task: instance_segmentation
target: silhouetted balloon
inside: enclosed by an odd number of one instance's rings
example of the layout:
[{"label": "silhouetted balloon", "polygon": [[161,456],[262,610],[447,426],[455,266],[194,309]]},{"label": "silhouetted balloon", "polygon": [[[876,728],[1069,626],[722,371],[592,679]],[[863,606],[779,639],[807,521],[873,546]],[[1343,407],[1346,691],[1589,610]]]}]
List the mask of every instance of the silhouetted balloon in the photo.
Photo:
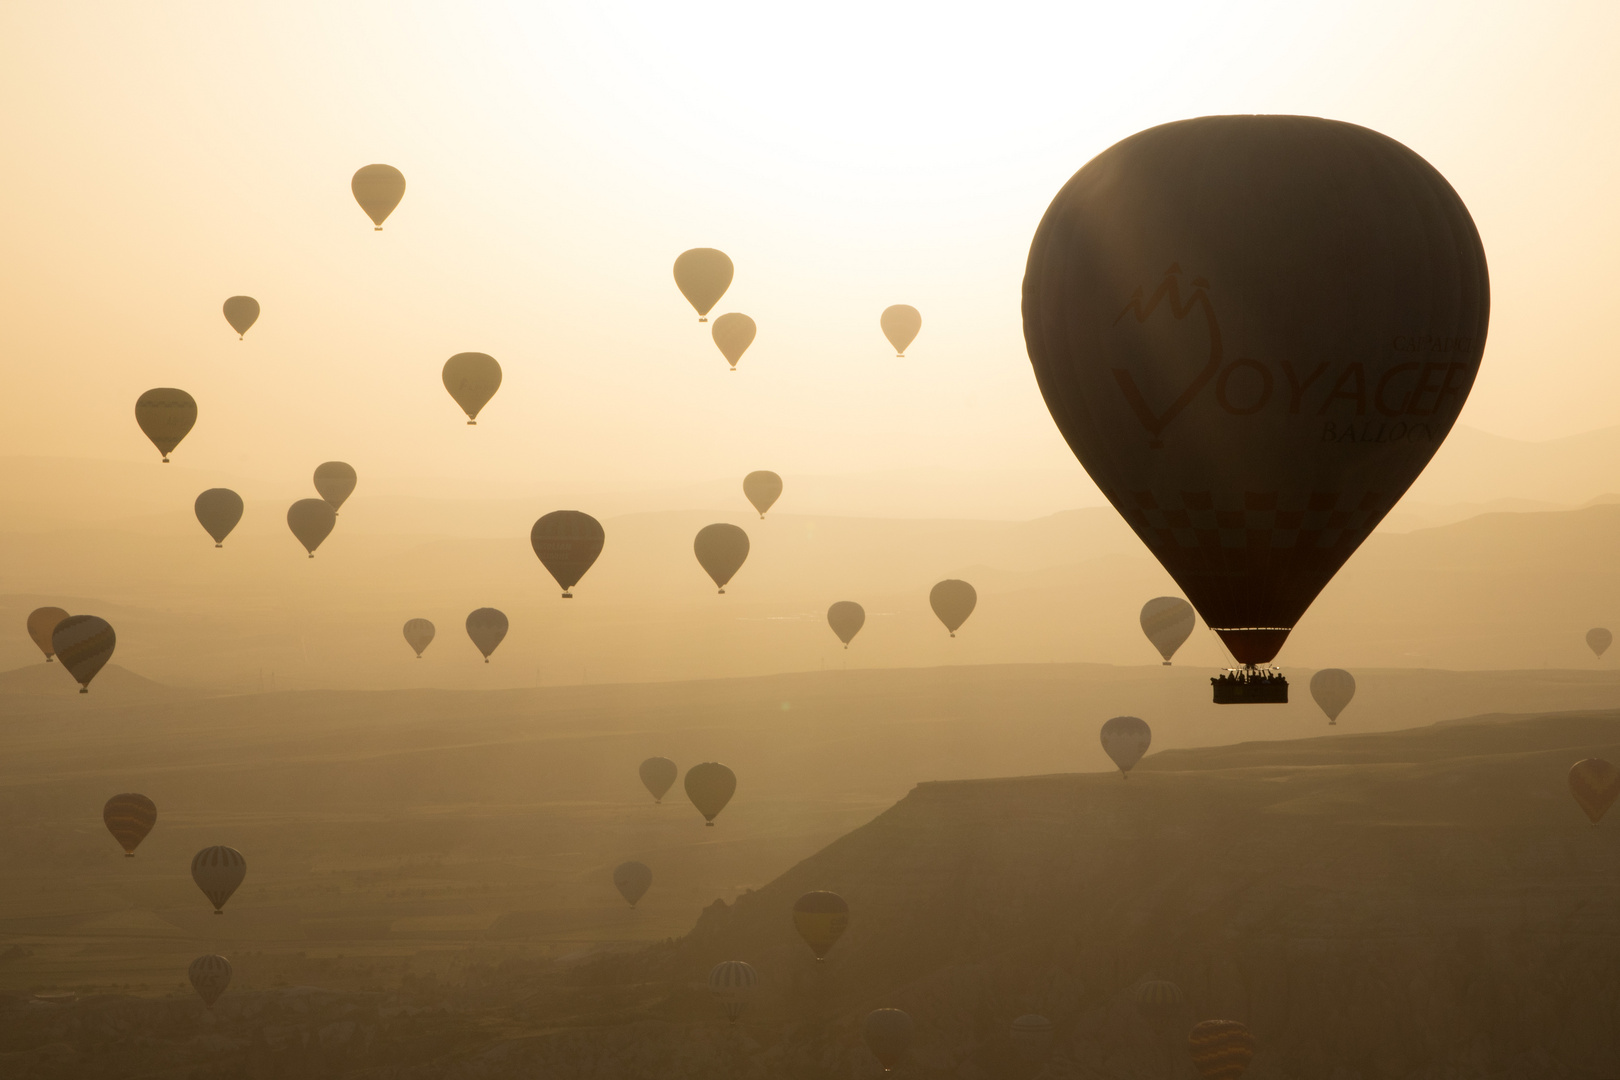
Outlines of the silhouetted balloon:
[{"label": "silhouetted balloon", "polygon": [[1578,762],[1569,769],[1568,779],[1573,796],[1595,827],[1620,794],[1620,769],[1605,759],[1589,758]]},{"label": "silhouetted balloon", "polygon": [[209,1009],[227,989],[232,977],[232,966],[225,957],[214,954],[210,954],[197,957],[191,962],[188,973],[191,984]]},{"label": "silhouetted balloon", "polygon": [[665,757],[652,757],[642,762],[639,768],[639,774],[643,783],[655,799],[655,804],[661,804],[661,800],[676,780],[678,773],[676,764]]},{"label": "silhouetted balloon", "polygon": [[734,1024],[740,1016],[757,986],[758,978],[753,968],[744,961],[723,961],[711,970],[708,983],[712,997],[720,1003],[729,1021]]},{"label": "silhouetted balloon", "polygon": [[246,331],[255,323],[260,314],[260,306],[257,300],[248,296],[231,296],[223,303],[223,313],[228,323],[239,335],[239,339],[245,336]]},{"label": "silhouetted balloon", "polygon": [[746,475],[743,482],[743,488],[745,495],[763,519],[766,513],[782,494],[783,482],[779,475],[770,471],[754,471]]},{"label": "silhouetted balloon", "polygon": [[57,658],[81,687],[80,693],[87,693],[90,682],[110,659],[116,645],[116,635],[113,628],[105,621],[93,615],[75,615],[61,620],[52,631],[52,648]]},{"label": "silhouetted balloon", "polygon": [[154,388],[140,395],[135,406],[135,417],[140,428],[160,451],[164,463],[168,462],[168,454],[180,443],[196,422],[198,411],[194,399],[185,391],[172,388]]},{"label": "silhouetted balloon", "polygon": [[720,523],[708,525],[699,531],[694,542],[694,550],[699,563],[719,588],[719,593],[724,594],[726,585],[745,561],[750,549],[749,540],[744,530],[734,525]]},{"label": "silhouetted balloon", "polygon": [[714,819],[730,801],[736,789],[736,777],[732,770],[723,764],[712,762],[705,762],[691,767],[687,772],[684,782],[685,790],[693,804],[706,819],[706,825],[712,827]]},{"label": "silhouetted balloon", "polygon": [[385,164],[372,164],[361,168],[354,175],[351,182],[351,189],[357,202],[374,223],[375,231],[382,231],[382,223],[398,205],[405,192],[406,182],[400,170]]},{"label": "silhouetted balloon", "polygon": [[64,609],[48,606],[35,609],[29,615],[26,622],[28,634],[44,655],[47,663],[51,662],[54,651],[52,636],[57,625],[69,616]]},{"label": "silhouetted balloon", "polygon": [[749,316],[737,313],[727,313],[717,317],[713,324],[712,338],[734,372],[738,362],[756,336],[756,324]]},{"label": "silhouetted balloon", "polygon": [[674,262],[674,276],[677,286],[699,315],[699,322],[706,322],[707,314],[728,289],[733,277],[734,269],[730,258],[716,249],[698,248],[683,252]]},{"label": "silhouetted balloon", "polygon": [[847,902],[837,894],[829,891],[812,891],[801,896],[793,907],[793,921],[796,930],[813,952],[817,961],[821,962],[848,927],[849,909]]},{"label": "silhouetted balloon", "polygon": [[1414,152],[1383,135],[1351,124],[1309,116],[1209,116],[1151,128],[1115,144],[1081,169],[1054,199],[1033,239],[1023,289],[1024,332],[1034,371],[1053,418],[1082,464],[1239,662],[1251,666],[1271,662],[1302,613],[1422,470],[1455,422],[1477,372],[1488,323],[1489,290],[1485,254],[1467,209],[1443,177]]},{"label": "silhouetted balloon", "polygon": [[867,1045],[882,1066],[885,1073],[892,1071],[909,1050],[913,1037],[914,1025],[911,1017],[905,1011],[889,1008],[875,1010],[867,1015],[864,1022],[864,1034]]},{"label": "silhouetted balloon", "polygon": [[976,591],[971,584],[960,580],[948,579],[935,584],[930,593],[930,603],[934,612],[954,638],[956,631],[974,611],[977,599]]},{"label": "silhouetted balloon", "polygon": [[232,490],[223,488],[211,488],[201,493],[194,502],[194,512],[199,522],[214,540],[217,548],[222,546],[223,541],[240,521],[244,507],[241,497]]},{"label": "silhouetted balloon", "polygon": [[500,610],[492,608],[479,608],[470,613],[466,621],[466,628],[468,635],[484,657],[487,664],[489,657],[505,637],[509,627],[508,619]]},{"label": "silhouetted balloon", "polygon": [[1356,690],[1355,680],[1350,673],[1341,669],[1324,669],[1315,673],[1310,682],[1310,692],[1318,705],[1328,717],[1330,725],[1336,724],[1337,717],[1353,698]]},{"label": "silhouetted balloon", "polygon": [[539,518],[531,528],[531,545],[537,556],[562,589],[562,598],[572,598],[571,589],[591,567],[603,548],[605,536],[603,528],[593,516],[577,511],[556,511]]},{"label": "silhouetted balloon", "polygon": [[1610,631],[1605,628],[1593,628],[1586,633],[1586,642],[1595,655],[1601,657],[1611,644],[1613,639]]},{"label": "silhouetted balloon", "polygon": [[1158,597],[1147,602],[1140,612],[1140,624],[1146,636],[1162,656],[1164,666],[1170,666],[1173,655],[1192,633],[1196,620],[1193,607],[1180,597]]},{"label": "silhouetted balloon", "polygon": [[476,417],[500,387],[502,380],[502,371],[498,361],[484,353],[468,352],[454,355],[443,366],[442,379],[447,391],[468,416],[468,426],[476,426]]},{"label": "silhouetted balloon", "polygon": [[1020,1056],[1029,1061],[1037,1061],[1045,1057],[1051,1048],[1053,1040],[1053,1026],[1050,1020],[1043,1016],[1032,1014],[1026,1014],[1015,1019],[1011,1026],[1011,1039]]},{"label": "silhouetted balloon", "polygon": [[898,357],[903,358],[906,349],[920,332],[921,318],[917,309],[908,305],[893,305],[884,310],[880,318],[880,326],[887,339],[896,350]]},{"label": "silhouetted balloon", "polygon": [[326,502],[330,504],[334,511],[338,511],[356,487],[357,475],[353,467],[342,461],[329,461],[317,466],[312,479],[316,490]]},{"label": "silhouetted balloon", "polygon": [[200,850],[192,859],[191,870],[194,881],[212,904],[216,915],[221,914],[223,906],[244,880],[246,870],[245,859],[238,850],[225,846],[213,846]]},{"label": "silhouetted balloon", "polygon": [[1151,730],[1146,722],[1134,716],[1117,716],[1105,722],[1101,729],[1100,738],[1104,750],[1120,769],[1123,778],[1128,779],[1128,773],[1147,751],[1151,743]]},{"label": "silhouetted balloon", "polygon": [[643,863],[632,861],[621,864],[615,868],[613,875],[614,885],[633,909],[652,884],[652,871]]},{"label": "silhouetted balloon", "polygon": [[1156,1032],[1163,1034],[1180,1011],[1184,999],[1178,985],[1166,980],[1147,978],[1137,984],[1133,996],[1137,1010]]},{"label": "silhouetted balloon", "polygon": [[104,806],[103,816],[105,825],[118,842],[128,857],[133,858],[135,850],[155,825],[157,811],[154,803],[144,795],[133,793],[124,793],[111,797]]},{"label": "silhouetted balloon", "polygon": [[1238,1080],[1246,1070],[1257,1050],[1257,1042],[1244,1024],[1229,1020],[1206,1020],[1194,1025],[1189,1037],[1189,1049],[1194,1065],[1204,1080]]},{"label": "silhouetted balloon", "polygon": [[287,513],[288,526],[299,542],[306,548],[310,558],[314,558],[314,552],[335,527],[336,511],[325,499],[301,499],[292,504]]},{"label": "silhouetted balloon", "polygon": [[423,618],[414,618],[409,620],[404,624],[403,631],[406,641],[414,651],[417,659],[421,659],[422,653],[430,645],[436,634],[436,628],[432,622]]},{"label": "silhouetted balloon", "polygon": [[830,606],[827,613],[828,624],[841,641],[846,649],[852,639],[864,625],[865,615],[864,610],[860,604],[849,601],[839,601]]}]

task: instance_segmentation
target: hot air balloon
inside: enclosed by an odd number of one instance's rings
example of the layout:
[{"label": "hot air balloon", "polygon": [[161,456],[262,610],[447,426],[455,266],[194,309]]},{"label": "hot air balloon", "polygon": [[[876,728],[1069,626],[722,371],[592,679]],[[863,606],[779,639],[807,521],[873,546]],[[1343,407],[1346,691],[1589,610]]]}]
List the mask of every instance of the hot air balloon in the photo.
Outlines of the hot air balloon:
[{"label": "hot air balloon", "polygon": [[476,416],[495,394],[502,382],[502,372],[499,363],[492,357],[482,353],[469,352],[455,354],[444,365],[442,379],[447,391],[468,416],[468,426],[476,426]]},{"label": "hot air balloon", "polygon": [[828,624],[847,650],[850,641],[857,634],[864,624],[865,616],[864,610],[860,604],[850,601],[839,601],[830,606],[827,613]]},{"label": "hot air balloon", "polygon": [[217,548],[222,547],[223,541],[240,521],[244,507],[241,497],[232,490],[223,488],[210,488],[201,493],[194,502],[194,512],[199,522],[213,539]]},{"label": "hot air balloon", "polygon": [[306,548],[310,558],[314,558],[314,552],[335,527],[336,511],[325,499],[301,499],[292,504],[287,513],[287,524],[297,540]]},{"label": "hot air balloon", "polygon": [[1315,673],[1310,682],[1310,691],[1315,701],[1328,717],[1330,725],[1336,724],[1337,717],[1354,697],[1356,686],[1353,676],[1348,672],[1341,669],[1324,669]]},{"label": "hot air balloon", "polygon": [[953,579],[947,579],[936,584],[930,591],[930,603],[934,612],[954,638],[956,631],[972,613],[976,606],[977,594],[972,585],[964,581]]},{"label": "hot air balloon", "polygon": [[1140,624],[1147,637],[1162,656],[1164,666],[1170,666],[1174,654],[1192,633],[1196,622],[1193,607],[1180,597],[1158,597],[1147,602],[1140,612]]},{"label": "hot air balloon", "polygon": [[646,865],[640,862],[632,861],[621,864],[615,868],[613,875],[614,885],[633,909],[652,884],[652,872]]},{"label": "hot air balloon", "polygon": [[135,406],[135,417],[140,428],[160,452],[164,463],[168,462],[168,455],[191,430],[197,420],[197,406],[193,398],[183,390],[171,388],[154,388],[140,395]]},{"label": "hot air balloon", "polygon": [[885,1073],[893,1071],[909,1049],[913,1038],[914,1024],[910,1015],[900,1009],[884,1008],[875,1010],[867,1015],[864,1022],[864,1034],[867,1045],[882,1066]]},{"label": "hot air balloon", "polygon": [[351,189],[357,202],[374,223],[375,231],[382,231],[382,224],[403,198],[406,186],[405,178],[397,168],[383,164],[372,164],[361,168],[354,175],[351,182]]},{"label": "hot air balloon", "polygon": [[822,962],[827,954],[848,927],[849,911],[847,902],[837,894],[829,891],[812,891],[801,896],[794,905],[792,918],[796,930],[813,952],[818,963]]},{"label": "hot air balloon", "polygon": [[52,638],[55,628],[69,615],[64,609],[46,606],[35,609],[28,616],[26,622],[28,634],[44,655],[47,663],[51,662],[54,652]]},{"label": "hot air balloon", "polygon": [[732,524],[719,523],[706,526],[697,533],[694,543],[694,551],[700,564],[719,588],[719,593],[724,594],[726,585],[744,562],[751,546],[744,530]]},{"label": "hot air balloon", "polygon": [[507,634],[509,626],[507,617],[499,610],[487,607],[478,609],[470,613],[466,620],[466,628],[468,635],[484,657],[487,665],[490,656]]},{"label": "hot air balloon", "polygon": [[1189,1037],[1189,1049],[1194,1065],[1204,1080],[1239,1080],[1257,1051],[1257,1042],[1244,1024],[1229,1020],[1207,1020],[1200,1022],[1193,1027]]},{"label": "hot air balloon", "polygon": [[52,633],[52,649],[58,659],[70,674],[81,686],[80,693],[88,693],[88,685],[110,659],[116,645],[116,635],[113,628],[104,620],[92,615],[68,616],[58,623]]},{"label": "hot air balloon", "polygon": [[605,535],[602,526],[593,516],[577,511],[555,511],[537,519],[531,530],[531,545],[537,557],[563,590],[562,598],[572,598],[571,589],[594,563],[603,548]]},{"label": "hot air balloon", "polygon": [[729,1021],[735,1024],[746,1006],[757,985],[758,979],[756,972],[748,963],[740,961],[725,961],[716,965],[710,972],[708,983],[711,994],[721,1005]]},{"label": "hot air balloon", "polygon": [[222,914],[223,906],[244,880],[246,871],[245,860],[239,851],[226,846],[213,846],[200,850],[192,859],[191,870],[194,881],[213,905],[216,915]]},{"label": "hot air balloon", "polygon": [[1128,773],[1147,751],[1151,742],[1151,729],[1145,721],[1133,716],[1117,716],[1105,722],[1101,729],[1100,738],[1104,750],[1120,769],[1122,778],[1128,779]]},{"label": "hot air balloon", "polygon": [[674,278],[680,291],[698,313],[700,322],[706,322],[708,313],[724,294],[732,281],[734,270],[731,260],[724,253],[712,248],[697,248],[683,252],[674,262]]},{"label": "hot air balloon", "polygon": [[737,782],[734,772],[722,763],[706,762],[691,767],[687,772],[684,782],[685,790],[693,804],[706,819],[706,826],[712,827],[716,816],[723,810],[734,794]]},{"label": "hot air balloon", "polygon": [[155,825],[157,811],[154,803],[144,795],[133,793],[123,793],[111,797],[104,806],[103,817],[105,825],[123,849],[127,857],[133,858],[135,850]]},{"label": "hot air balloon", "polygon": [[415,652],[417,659],[421,659],[422,653],[430,645],[436,634],[436,628],[432,622],[423,618],[414,618],[409,620],[404,624],[403,631],[405,639],[409,645]]},{"label": "hot air balloon", "polygon": [[223,314],[228,323],[239,335],[239,339],[244,338],[246,332],[256,321],[260,314],[260,306],[257,300],[248,296],[231,296],[223,303]]},{"label": "hot air balloon", "polygon": [[754,471],[746,475],[743,482],[743,489],[746,497],[758,512],[761,519],[782,494],[783,482],[779,475],[770,471]]},{"label": "hot air balloon", "polygon": [[662,757],[651,757],[642,762],[639,768],[639,775],[644,785],[653,796],[656,804],[661,804],[662,797],[674,783],[678,774],[677,766],[673,761]]},{"label": "hot air balloon", "polygon": [[356,487],[357,475],[353,467],[342,461],[327,461],[316,467],[313,478],[314,487],[323,499],[330,504],[334,512],[338,511]]},{"label": "hot air balloon", "polygon": [[225,957],[214,954],[210,954],[197,957],[190,963],[188,974],[192,985],[209,1010],[228,987],[232,976],[232,966]]},{"label": "hot air balloon", "polygon": [[1355,125],[1312,117],[1246,115],[1206,117],[1162,125],[1127,138],[1091,160],[1056,196],[1033,239],[1023,289],[1023,320],[1029,355],[1049,412],[1083,466],[1243,666],[1243,674],[1215,682],[1217,703],[1286,700],[1286,680],[1265,669],[1311,602],[1423,469],[1455,422],[1477,373],[1488,324],[1489,290],[1484,250],[1467,209],[1443,177],[1418,155],[1388,137]]},{"label": "hot air balloon", "polygon": [[921,317],[917,309],[908,305],[893,305],[884,310],[880,318],[880,324],[882,331],[890,343],[897,350],[897,357],[903,358],[906,349],[916,337],[921,328]]},{"label": "hot air balloon", "polygon": [[1158,1034],[1164,1034],[1181,1010],[1183,997],[1179,987],[1171,981],[1148,977],[1138,983],[1133,992],[1134,1002],[1139,1013]]},{"label": "hot air balloon", "polygon": [[727,313],[717,317],[713,324],[712,338],[734,373],[737,364],[756,336],[756,324],[749,316],[738,313]]},{"label": "hot air balloon", "polygon": [[1620,794],[1620,768],[1603,759],[1589,758],[1578,762],[1570,768],[1568,778],[1573,796],[1595,827]]},{"label": "hot air balloon", "polygon": [[1053,1026],[1050,1020],[1042,1015],[1026,1014],[1015,1019],[1011,1026],[1011,1039],[1018,1054],[1027,1061],[1038,1061],[1045,1057],[1051,1048],[1053,1040]]},{"label": "hot air balloon", "polygon": [[1593,628],[1586,633],[1586,642],[1595,655],[1601,657],[1611,644],[1613,639],[1610,631],[1605,628]]}]

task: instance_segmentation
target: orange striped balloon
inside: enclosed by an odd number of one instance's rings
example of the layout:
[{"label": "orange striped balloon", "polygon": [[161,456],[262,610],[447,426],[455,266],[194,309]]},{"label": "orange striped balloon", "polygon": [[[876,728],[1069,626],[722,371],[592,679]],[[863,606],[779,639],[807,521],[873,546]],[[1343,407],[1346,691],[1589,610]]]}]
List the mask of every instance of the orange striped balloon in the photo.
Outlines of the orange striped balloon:
[{"label": "orange striped balloon", "polygon": [[124,850],[127,857],[133,858],[135,850],[155,825],[157,811],[154,803],[144,795],[133,793],[122,793],[114,796],[105,803],[103,815],[106,826]]},{"label": "orange striped balloon", "polygon": [[1194,1025],[1189,1038],[1189,1049],[1194,1065],[1205,1080],[1239,1080],[1257,1051],[1257,1042],[1243,1023],[1229,1020],[1207,1020]]},{"label": "orange striped balloon", "polygon": [[88,685],[109,660],[116,646],[116,635],[110,624],[94,615],[75,615],[63,619],[52,632],[52,646],[57,658],[81,686],[80,693],[88,693]]},{"label": "orange striped balloon", "polygon": [[1568,779],[1573,796],[1595,827],[1620,794],[1620,768],[1603,759],[1590,758],[1578,762],[1570,768]]},{"label": "orange striped balloon", "polygon": [[192,860],[191,871],[195,882],[215,908],[215,915],[222,914],[221,909],[245,878],[245,860],[241,853],[227,846],[213,846],[199,851]]}]

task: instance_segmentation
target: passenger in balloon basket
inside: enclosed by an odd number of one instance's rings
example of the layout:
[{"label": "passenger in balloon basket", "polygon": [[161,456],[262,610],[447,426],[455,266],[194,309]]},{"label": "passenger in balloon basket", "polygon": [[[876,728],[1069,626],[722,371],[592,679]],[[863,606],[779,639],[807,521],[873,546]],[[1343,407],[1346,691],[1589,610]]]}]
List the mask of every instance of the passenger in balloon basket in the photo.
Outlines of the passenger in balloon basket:
[{"label": "passenger in balloon basket", "polygon": [[1274,667],[1247,666],[1229,669],[1225,674],[1211,678],[1215,704],[1240,704],[1287,703],[1288,683],[1280,671]]}]

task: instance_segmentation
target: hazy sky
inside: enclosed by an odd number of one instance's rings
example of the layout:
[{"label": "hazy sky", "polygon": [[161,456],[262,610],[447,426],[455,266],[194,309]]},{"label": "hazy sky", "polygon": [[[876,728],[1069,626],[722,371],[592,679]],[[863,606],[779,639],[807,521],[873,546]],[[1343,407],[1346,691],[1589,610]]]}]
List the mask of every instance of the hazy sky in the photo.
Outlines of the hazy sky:
[{"label": "hazy sky", "polygon": [[[1052,195],[1086,160],[1125,135],[1163,121],[1219,112],[1301,112],[1364,123],[1409,144],[1446,174],[1472,210],[1490,255],[1494,302],[1490,344],[1465,423],[1531,440],[1620,423],[1620,372],[1612,342],[1620,74],[1620,4],[1449,3],[1024,5],[464,3],[68,3],[16,0],[0,6],[0,212],[4,217],[0,317],[8,405],[0,453],[158,459],[132,422],[133,399],[149,386],[182,386],[199,400],[201,418],[176,460],[261,477],[304,477],[319,460],[346,458],[366,476],[435,476],[513,494],[561,476],[582,484],[677,483],[762,469],[816,474],[929,465],[975,469],[1075,467],[1042,406],[1024,351],[1017,303],[1029,238]],[[673,256],[689,246],[719,246],[735,259],[737,279],[717,309],[756,318],[760,336],[733,375],[671,282]],[[475,428],[468,428],[438,381],[444,359],[467,349],[496,355],[507,380]],[[400,167],[410,190],[382,233],[375,233],[347,191],[353,170],[373,161]],[[919,307],[924,331],[900,361],[878,333],[878,312],[893,302]],[[261,322],[239,343],[218,310],[236,292],[261,300]]]}]

